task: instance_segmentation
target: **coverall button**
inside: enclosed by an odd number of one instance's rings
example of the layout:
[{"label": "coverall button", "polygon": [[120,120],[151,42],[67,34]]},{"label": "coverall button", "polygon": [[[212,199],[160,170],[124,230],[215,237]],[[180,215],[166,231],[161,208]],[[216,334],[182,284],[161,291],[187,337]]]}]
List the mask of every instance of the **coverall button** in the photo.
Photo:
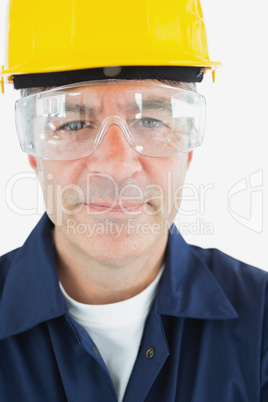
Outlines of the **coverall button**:
[{"label": "coverall button", "polygon": [[149,359],[153,358],[153,357],[155,354],[155,349],[152,347],[151,347],[147,350],[146,355],[146,357]]}]

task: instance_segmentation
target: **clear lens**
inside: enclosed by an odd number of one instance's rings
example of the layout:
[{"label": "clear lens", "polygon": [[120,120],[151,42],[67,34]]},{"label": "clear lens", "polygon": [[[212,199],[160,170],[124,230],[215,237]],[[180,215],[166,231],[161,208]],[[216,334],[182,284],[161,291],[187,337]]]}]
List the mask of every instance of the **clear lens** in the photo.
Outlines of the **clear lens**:
[{"label": "clear lens", "polygon": [[202,143],[205,125],[205,98],[199,94],[181,89],[160,84],[128,81],[112,81],[90,82],[62,87],[57,89],[39,93],[23,98],[16,103],[16,122],[18,134],[22,148],[26,152],[41,158],[56,160],[69,160],[83,158],[94,152],[103,140],[107,131],[113,123],[120,127],[130,145],[139,153],[147,156],[164,157],[186,153]]}]

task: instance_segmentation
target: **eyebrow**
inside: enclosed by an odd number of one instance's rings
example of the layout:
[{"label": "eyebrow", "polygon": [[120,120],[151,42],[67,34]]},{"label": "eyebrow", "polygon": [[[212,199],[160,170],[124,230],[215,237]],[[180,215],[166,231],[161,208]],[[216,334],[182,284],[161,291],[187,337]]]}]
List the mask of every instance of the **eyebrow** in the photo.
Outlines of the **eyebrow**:
[{"label": "eyebrow", "polygon": [[66,103],[65,106],[65,110],[66,112],[75,113],[79,112],[81,114],[93,116],[97,114],[96,109],[93,108],[85,105],[84,104]]},{"label": "eyebrow", "polygon": [[138,102],[136,101],[135,103],[131,104],[126,107],[126,110],[131,112],[147,110],[156,110],[161,111],[159,110],[165,111],[171,113],[172,111],[172,106],[170,101],[165,98],[158,98],[154,97],[152,98],[148,98],[141,101],[142,110],[140,110],[140,106]]},{"label": "eyebrow", "polygon": [[[141,112],[145,110],[152,110],[165,111],[172,114],[172,106],[169,100],[165,98],[160,98],[152,97],[154,98],[149,98],[141,100],[141,106],[138,101],[127,104],[125,110],[130,113],[134,113]],[[79,112],[82,115],[91,116],[95,116],[98,114],[96,109],[92,107],[80,104],[69,102],[65,104],[65,112],[71,113],[75,113]]]}]

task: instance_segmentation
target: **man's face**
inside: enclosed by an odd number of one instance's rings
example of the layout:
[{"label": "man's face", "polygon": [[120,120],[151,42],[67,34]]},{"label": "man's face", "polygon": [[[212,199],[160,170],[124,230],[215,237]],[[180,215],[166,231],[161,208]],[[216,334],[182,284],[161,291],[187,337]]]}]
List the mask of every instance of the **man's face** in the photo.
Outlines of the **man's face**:
[{"label": "man's face", "polygon": [[[90,257],[100,261],[118,264],[125,264],[129,261],[151,251],[168,236],[168,229],[176,216],[180,203],[185,175],[191,161],[192,153],[169,157],[150,157],[139,154],[129,144],[120,126],[112,123],[108,128],[99,147],[90,156],[75,160],[65,161],[45,160],[29,156],[30,164],[37,172],[42,187],[48,215],[55,225],[58,236],[70,245],[75,247]],[[99,112],[102,119],[112,116],[118,116],[123,119],[125,85],[121,95],[119,83],[115,97],[111,87],[107,85],[107,90],[102,98]],[[81,87],[81,91],[88,92],[88,87]]]}]

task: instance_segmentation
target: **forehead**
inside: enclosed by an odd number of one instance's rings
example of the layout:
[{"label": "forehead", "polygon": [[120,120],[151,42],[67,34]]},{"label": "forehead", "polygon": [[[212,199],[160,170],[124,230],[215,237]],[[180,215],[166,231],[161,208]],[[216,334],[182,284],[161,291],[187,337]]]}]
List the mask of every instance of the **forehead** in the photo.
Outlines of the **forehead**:
[{"label": "forehead", "polygon": [[146,79],[148,80],[110,80],[90,81],[78,83],[79,82],[63,86],[44,87],[36,88],[30,88],[22,89],[21,92],[22,97],[25,97],[36,94],[58,91],[72,92],[78,89],[83,92],[90,91],[101,91],[106,92],[145,89],[149,90],[157,87],[162,88],[160,87],[172,90],[173,89],[180,88],[186,90],[195,92],[194,84],[181,82],[152,80]]},{"label": "forehead", "polygon": [[121,102],[138,102],[148,99],[156,99],[170,102],[170,98],[177,97],[187,99],[189,95],[189,91],[181,88],[180,83],[175,87],[158,82],[148,80],[144,81],[137,80],[125,81],[115,80],[105,81],[78,83],[66,86],[59,87],[55,87],[45,91],[38,91],[38,98],[47,98],[61,96],[65,95],[68,99],[69,103],[71,101],[79,100],[86,103],[95,101],[98,102],[108,101]]},{"label": "forehead", "polygon": [[42,91],[37,94],[37,100],[38,104],[45,102],[46,105],[52,105],[54,110],[56,104],[61,104],[71,112],[75,106],[77,113],[77,108],[83,105],[87,105],[92,110],[100,110],[107,107],[111,108],[118,107],[136,108],[141,108],[166,109],[171,107],[171,99],[176,95],[181,99],[188,96],[188,91],[184,91],[178,87],[171,87],[159,82],[149,81],[122,81],[114,80],[110,81],[88,82],[53,88],[47,91]]},{"label": "forehead", "polygon": [[82,95],[86,100],[86,94],[92,94],[94,90],[96,94],[106,94],[106,99],[109,94],[117,92],[118,96],[121,91],[121,100],[123,92],[129,92],[129,99],[133,93],[144,92],[156,95],[157,89],[165,88],[165,97],[171,95],[178,94],[178,89],[181,90],[179,96],[181,99],[187,97],[187,93],[191,92],[191,97],[197,93],[195,83],[190,83],[175,81],[166,81],[152,80],[146,79],[148,80],[104,80],[78,83],[70,84],[65,86],[55,87],[29,88],[21,90],[21,97],[24,98],[38,94],[38,97],[49,96],[55,96],[63,91],[66,93],[80,93],[80,100]]},{"label": "forehead", "polygon": [[134,103],[140,105],[146,101],[163,102],[168,102],[172,96],[178,92],[179,89],[168,87],[160,83],[142,82],[136,81],[138,82],[110,83],[103,83],[95,85],[82,85],[68,90],[71,96],[70,97],[77,95],[78,98],[83,99],[83,102],[88,103],[95,102],[104,106],[107,103],[115,105],[113,106],[119,105],[132,104]]}]

